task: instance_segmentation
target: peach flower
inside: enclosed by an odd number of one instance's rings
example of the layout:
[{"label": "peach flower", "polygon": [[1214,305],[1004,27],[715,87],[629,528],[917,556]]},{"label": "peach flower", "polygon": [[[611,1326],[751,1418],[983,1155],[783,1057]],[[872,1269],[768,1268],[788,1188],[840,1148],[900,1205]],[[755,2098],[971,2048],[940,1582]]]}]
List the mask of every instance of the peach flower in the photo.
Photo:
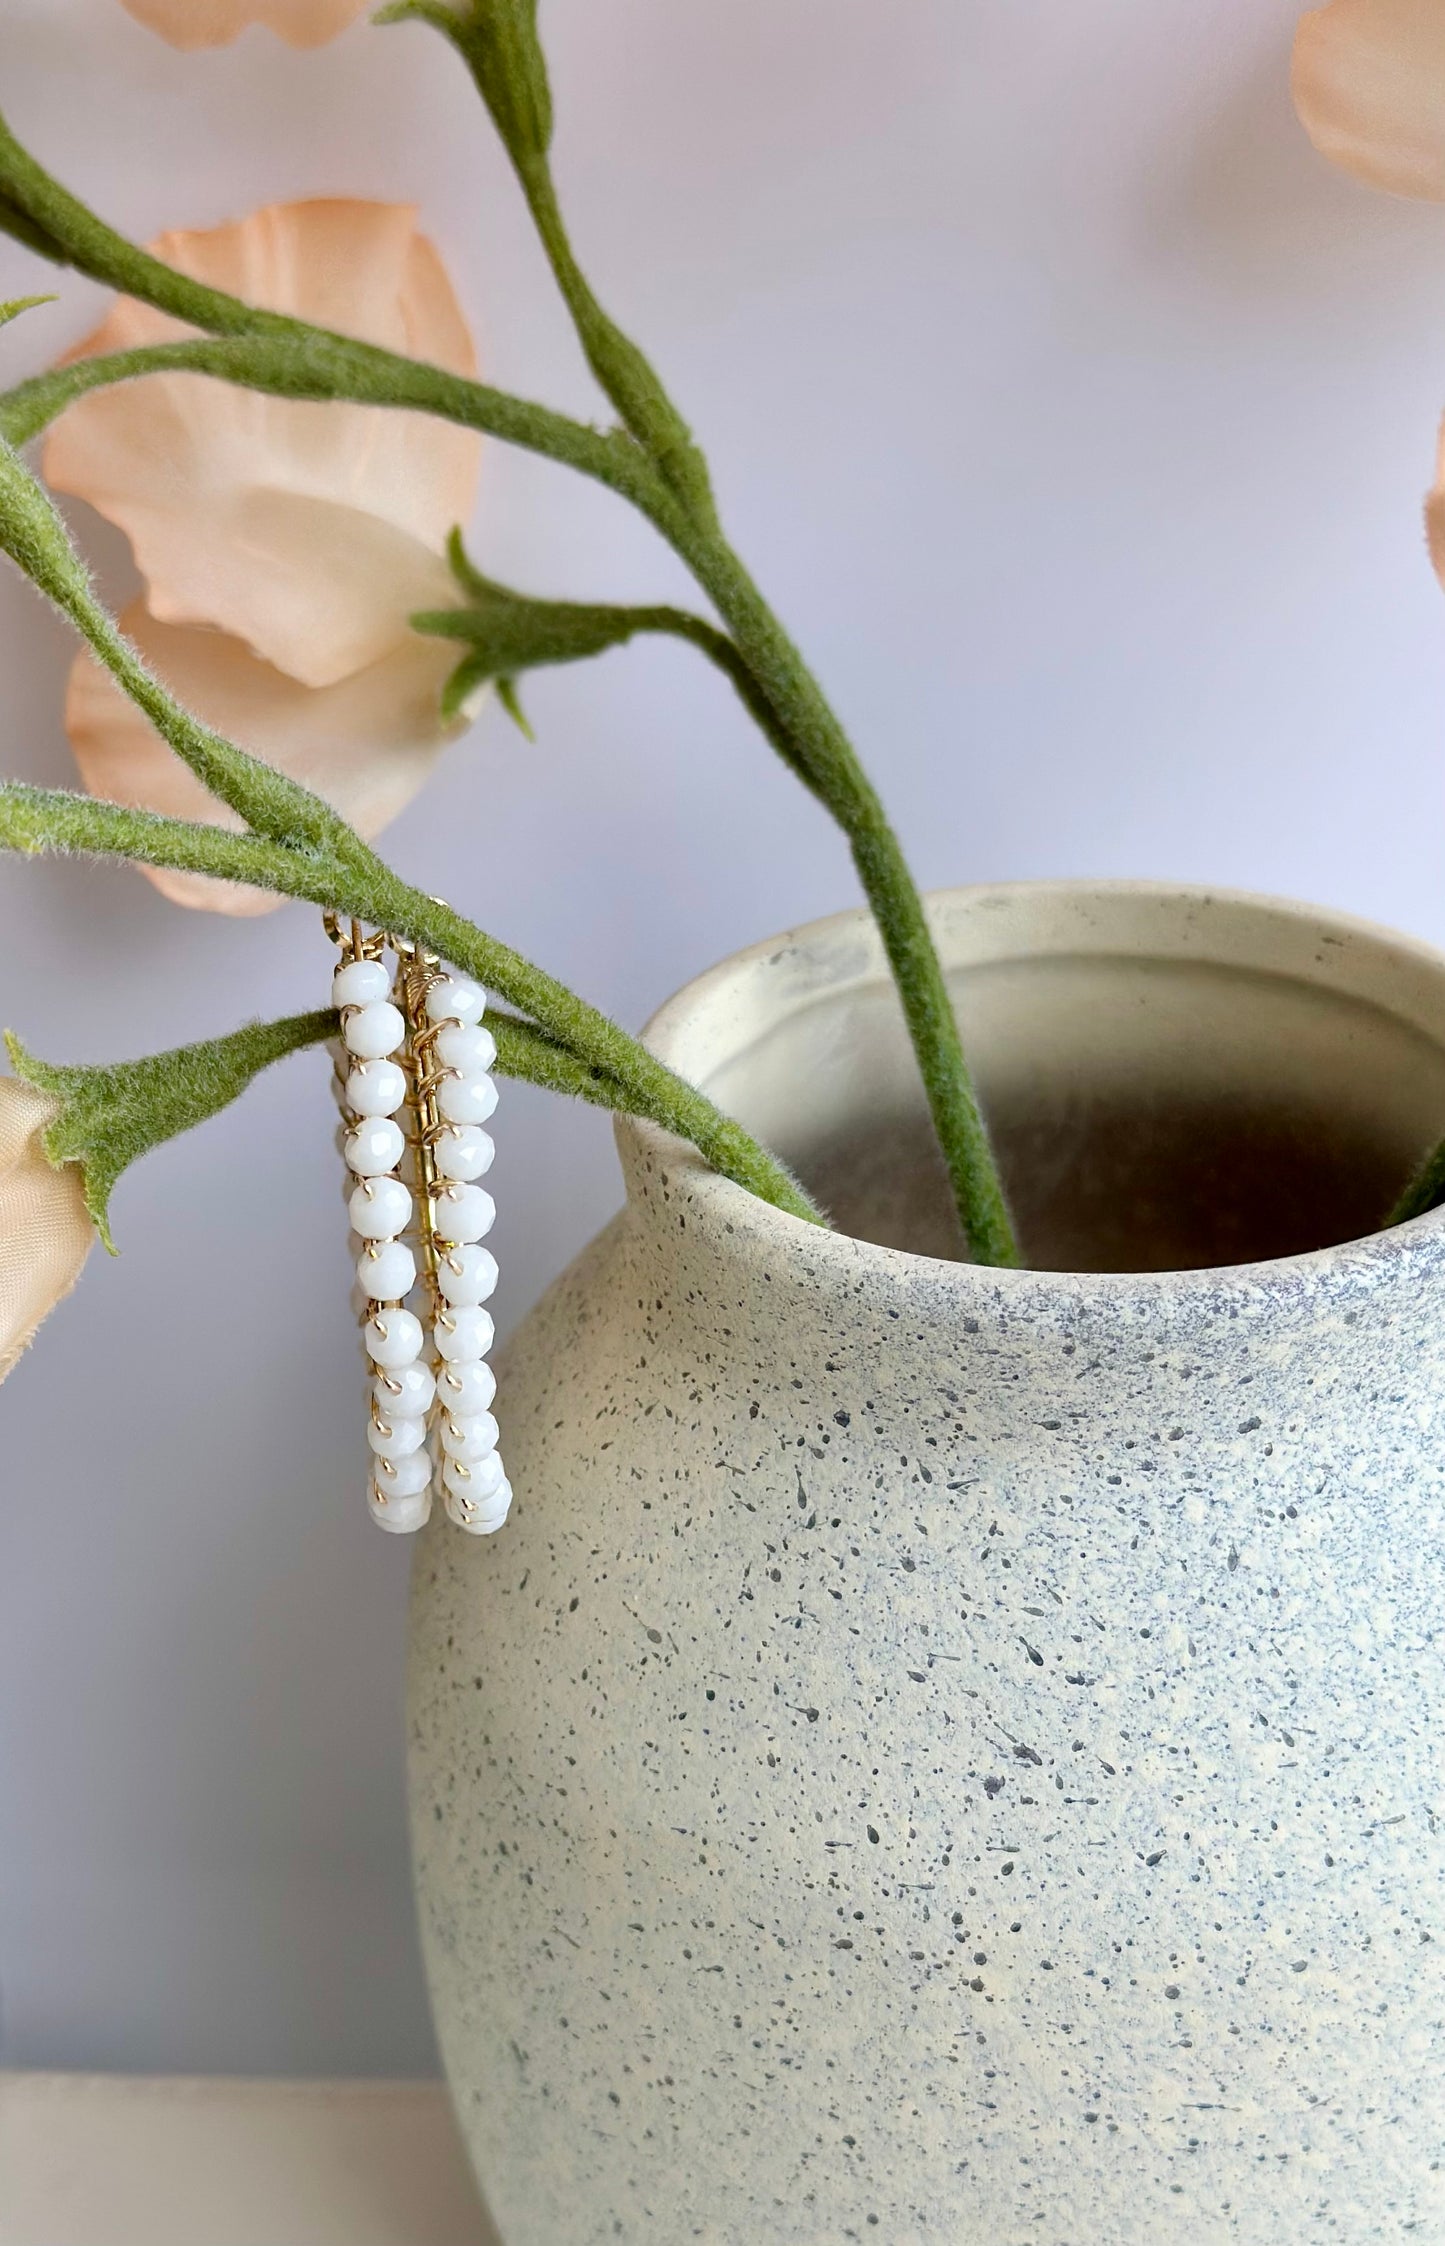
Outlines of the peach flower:
[{"label": "peach flower", "polygon": [[[158,375],[91,394],[61,416],[47,442],[43,470],[52,487],[82,497],[127,534],[146,589],[125,625],[169,687],[199,715],[325,795],[369,838],[410,799],[464,719],[442,725],[438,698],[457,651],[411,633],[410,614],[457,601],[443,549],[448,531],[470,512],[481,440],[447,423],[389,409],[274,399],[184,372]],[[164,235],[153,248],[169,263],[268,308],[292,313],[466,374],[475,370],[470,337],[442,263],[408,207],[336,199],[270,207],[230,226]],[[66,717],[85,781],[94,792],[180,816],[221,819],[218,808],[87,654],[73,670]],[[186,335],[181,322],[122,298],[76,356]],[[156,871],[156,884],[178,901],[234,912],[265,910],[274,898]]]},{"label": "peach flower", "polygon": [[1367,184],[1406,196],[1445,201],[1445,0],[1334,0],[1304,16],[1296,31],[1291,86],[1299,116],[1319,152]]},{"label": "peach flower", "polygon": [[253,23],[264,24],[294,48],[316,47],[335,37],[363,13],[371,0],[122,0],[126,10],[176,48],[193,50],[230,44]]},{"label": "peach flower", "polygon": [[10,1076],[0,1076],[0,1380],[5,1377],[28,1345],[41,1322],[75,1284],[96,1235],[85,1206],[80,1168],[72,1162],[53,1168],[43,1152],[42,1135],[57,1113],[55,1100]]}]

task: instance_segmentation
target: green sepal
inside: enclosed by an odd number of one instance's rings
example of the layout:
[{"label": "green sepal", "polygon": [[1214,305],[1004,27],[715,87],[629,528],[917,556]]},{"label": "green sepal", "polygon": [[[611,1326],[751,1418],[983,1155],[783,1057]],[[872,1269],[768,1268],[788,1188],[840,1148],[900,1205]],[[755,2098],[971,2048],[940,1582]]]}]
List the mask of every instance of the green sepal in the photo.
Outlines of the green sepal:
[{"label": "green sepal", "polygon": [[[516,679],[509,675],[497,679],[497,693],[500,704],[527,741],[535,745],[536,735],[527,717],[520,701]],[[459,669],[465,670],[468,666],[464,663]]]},{"label": "green sepal", "polygon": [[4,1038],[16,1073],[23,1081],[59,1101],[60,1111],[41,1141],[48,1159],[57,1167],[73,1161],[81,1166],[86,1207],[107,1251],[117,1253],[109,1225],[109,1198],[120,1174],[153,1147],[197,1125],[234,1101],[262,1068],[335,1032],[337,1016],[327,1011],[248,1025],[227,1036],[133,1061],[99,1066],[59,1066],[40,1061],[9,1031]]},{"label": "green sepal", "polygon": [[528,670],[590,659],[649,631],[706,644],[720,636],[701,619],[668,607],[573,603],[529,597],[483,575],[467,557],[459,532],[453,531],[448,545],[451,567],[469,602],[463,608],[420,612],[409,619],[417,633],[464,642],[469,651],[447,682],[441,702],[443,717],[454,718],[480,686],[495,681],[504,706],[529,738],[533,738],[517,700],[516,680]]},{"label": "green sepal", "polygon": [[488,684],[495,684],[499,705],[528,742],[535,745],[536,734],[521,704],[516,676],[512,673],[496,674],[491,660],[487,656],[466,656],[448,677],[441,692],[439,707],[443,721],[449,723],[467,714],[474,699]]},{"label": "green sepal", "polygon": [[55,292],[49,292],[18,297],[0,302],[0,327],[7,325],[27,310],[58,301]]}]

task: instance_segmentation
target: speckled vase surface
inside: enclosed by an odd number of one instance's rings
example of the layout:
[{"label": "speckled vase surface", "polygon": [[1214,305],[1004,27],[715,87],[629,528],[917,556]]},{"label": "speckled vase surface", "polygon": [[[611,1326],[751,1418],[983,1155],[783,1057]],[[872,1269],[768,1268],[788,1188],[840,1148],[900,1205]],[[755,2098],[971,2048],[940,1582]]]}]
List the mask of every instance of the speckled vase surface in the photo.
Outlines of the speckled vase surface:
[{"label": "speckled vase surface", "polygon": [[506,2246],[713,2245],[1140,2246],[1157,2241],[1445,2240],[1445,1233],[1440,1214],[1380,1234],[1380,1217],[1445,1119],[1445,958],[1363,924],[1255,899],[1120,883],[951,891],[930,906],[1033,1268],[1002,1273],[962,1265],[872,925],[851,913],[746,952],[689,987],[651,1025],[653,1046],[767,1137],[830,1204],[842,1229],[827,1234],[760,1206],[650,1127],[620,1128],[628,1206],[535,1310],[507,1355],[498,1410],[518,1499],[505,1532],[477,1542],[434,1524],[416,1560],[410,1694],[415,1857],[431,1991],[461,2121]]}]

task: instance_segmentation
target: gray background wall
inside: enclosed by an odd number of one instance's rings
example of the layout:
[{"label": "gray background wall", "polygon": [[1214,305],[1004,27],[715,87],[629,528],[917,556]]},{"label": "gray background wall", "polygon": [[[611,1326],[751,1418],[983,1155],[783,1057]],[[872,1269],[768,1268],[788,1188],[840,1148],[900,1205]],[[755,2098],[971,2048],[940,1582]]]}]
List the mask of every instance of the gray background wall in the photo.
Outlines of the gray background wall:
[{"label": "gray background wall", "polygon": [[[1315,897],[1444,939],[1445,607],[1424,560],[1418,519],[1445,382],[1445,213],[1370,197],[1318,163],[1294,124],[1285,89],[1292,0],[892,0],[546,0],[560,115],[559,171],[581,248],[607,301],[646,339],[710,446],[728,519],[854,726],[927,882],[1086,872],[1193,877]],[[325,1064],[304,1058],[120,1186],[120,1263],[99,1260],[0,1396],[0,2060],[46,2066],[405,2073],[434,2063],[407,1899],[399,1693],[406,1555],[364,1519],[360,1418]],[[534,749],[490,711],[390,838],[396,862],[636,1025],[671,988],[723,952],[854,897],[841,845],[687,653],[657,645],[533,683]],[[129,231],[214,222],[274,198],[334,190],[418,200],[460,279],[493,379],[588,413],[593,400],[501,163],[450,55],[422,29],[368,31],[299,58],[260,32],[209,58],[175,55],[106,0],[2,0],[3,107],[42,155]],[[321,1001],[330,953],[307,910],[242,924],[177,914],[128,871],[0,865],[0,1015],[54,1058],[123,1056]],[[474,532],[485,566],[536,589],[611,597],[676,595],[678,573],[616,502],[493,446]],[[496,1177],[507,1318],[515,1318],[617,1201],[607,1123],[521,1091],[507,1094]],[[42,783],[70,776],[58,715],[69,644],[18,582],[0,582],[3,768]],[[62,302],[0,338],[16,376],[85,331],[98,293],[3,247],[0,294],[57,284]],[[94,536],[121,593],[118,542]]]}]

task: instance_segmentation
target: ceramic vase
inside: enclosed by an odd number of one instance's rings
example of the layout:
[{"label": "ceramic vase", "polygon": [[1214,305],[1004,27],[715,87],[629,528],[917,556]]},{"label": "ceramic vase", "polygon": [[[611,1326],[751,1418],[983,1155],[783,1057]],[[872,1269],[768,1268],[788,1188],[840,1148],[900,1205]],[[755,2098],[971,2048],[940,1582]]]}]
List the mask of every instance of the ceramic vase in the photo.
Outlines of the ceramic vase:
[{"label": "ceramic vase", "polygon": [[681,993],[650,1025],[650,1044],[788,1158],[837,1219],[825,1232],[760,1205],[648,1125],[619,1126],[627,1206],[528,1318],[506,1356],[498,1411],[518,1499],[505,1533],[479,1542],[434,1525],[416,1562],[410,1681],[414,1846],[426,1955],[444,2057],[479,2175],[507,2246],[745,2246],[1143,2246],[1146,2242],[1445,2239],[1445,1218],[1378,1229],[1415,1160],[1445,1129],[1445,959],[1423,946],[1326,913],[1233,895],[1125,884],[1052,884],[945,892],[930,909],[1032,1267],[999,1272],[956,1261],[959,1244],[872,923],[852,912],[739,954]]}]

